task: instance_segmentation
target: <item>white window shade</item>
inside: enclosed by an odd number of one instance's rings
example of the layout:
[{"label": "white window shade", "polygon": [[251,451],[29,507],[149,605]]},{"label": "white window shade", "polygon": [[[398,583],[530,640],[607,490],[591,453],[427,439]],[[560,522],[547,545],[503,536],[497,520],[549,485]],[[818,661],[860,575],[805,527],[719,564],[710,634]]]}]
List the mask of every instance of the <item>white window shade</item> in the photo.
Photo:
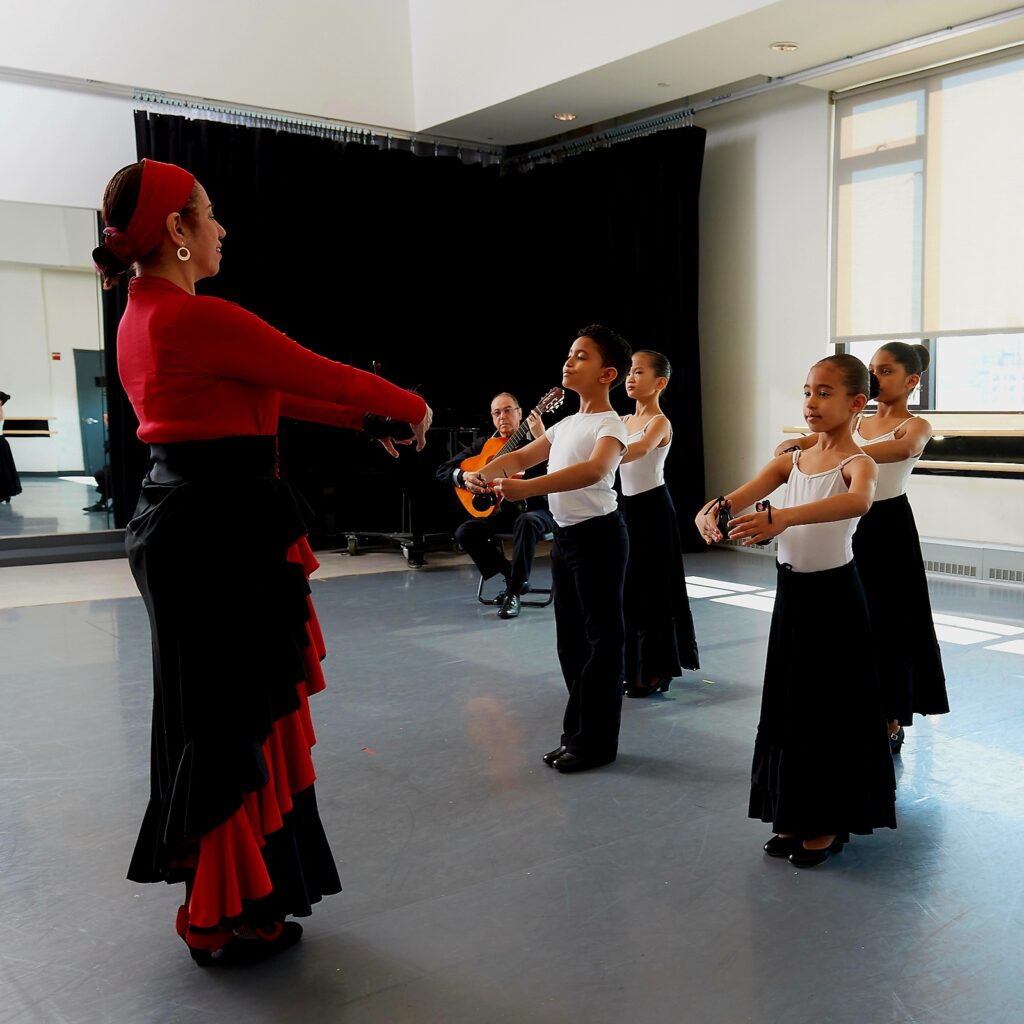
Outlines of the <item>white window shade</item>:
[{"label": "white window shade", "polygon": [[838,99],[837,103],[833,243],[833,340],[914,338],[944,335],[992,335],[1024,329],[1024,134],[1017,129],[1024,110],[1024,58],[1017,55]]}]

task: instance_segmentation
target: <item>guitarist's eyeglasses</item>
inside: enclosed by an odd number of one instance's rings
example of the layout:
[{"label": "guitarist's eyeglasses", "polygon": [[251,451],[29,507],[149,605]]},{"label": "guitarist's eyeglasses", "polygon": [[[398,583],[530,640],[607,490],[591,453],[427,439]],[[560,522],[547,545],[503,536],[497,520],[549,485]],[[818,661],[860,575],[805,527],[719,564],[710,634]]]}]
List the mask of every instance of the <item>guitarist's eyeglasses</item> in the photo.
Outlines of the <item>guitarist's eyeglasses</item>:
[{"label": "guitarist's eyeglasses", "polygon": [[491,413],[492,419],[500,417],[500,416],[509,414],[520,409],[518,406],[510,406],[492,410]]}]

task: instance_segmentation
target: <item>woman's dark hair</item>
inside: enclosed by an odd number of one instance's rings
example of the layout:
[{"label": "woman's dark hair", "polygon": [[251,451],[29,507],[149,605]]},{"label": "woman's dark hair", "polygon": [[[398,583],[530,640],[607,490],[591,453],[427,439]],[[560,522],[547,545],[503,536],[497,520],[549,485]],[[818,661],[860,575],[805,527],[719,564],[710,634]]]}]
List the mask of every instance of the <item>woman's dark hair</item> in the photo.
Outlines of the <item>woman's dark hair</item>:
[{"label": "woman's dark hair", "polygon": [[611,384],[612,389],[623,383],[631,365],[632,349],[623,337],[613,330],[597,324],[592,324],[578,330],[576,338],[589,337],[601,351],[602,365],[613,367],[618,374]]},{"label": "woman's dark hair", "polygon": [[[141,187],[143,164],[139,162],[120,168],[111,178],[104,191],[101,212],[104,223],[121,231],[126,230],[136,209]],[[117,278],[130,269],[131,265],[123,262],[103,244],[92,250],[93,261],[102,278],[102,286],[105,291],[115,286]],[[185,207],[179,213],[185,221],[193,221],[198,201],[198,185],[193,188]]]},{"label": "woman's dark hair", "polygon": [[868,369],[860,359],[850,354],[843,353],[826,357],[818,361],[815,365],[827,364],[836,367],[839,371],[847,394],[852,395],[862,394],[870,398],[871,386]]},{"label": "woman's dark hair", "polygon": [[894,360],[904,368],[908,375],[916,374],[920,376],[927,370],[930,363],[930,353],[924,345],[918,344],[909,344],[902,342],[891,342],[881,346],[881,350],[890,354]]},{"label": "woman's dark hair", "polygon": [[671,365],[667,357],[663,354],[653,350],[643,349],[634,351],[633,355],[642,355],[646,356],[656,376],[670,379],[672,371]]}]

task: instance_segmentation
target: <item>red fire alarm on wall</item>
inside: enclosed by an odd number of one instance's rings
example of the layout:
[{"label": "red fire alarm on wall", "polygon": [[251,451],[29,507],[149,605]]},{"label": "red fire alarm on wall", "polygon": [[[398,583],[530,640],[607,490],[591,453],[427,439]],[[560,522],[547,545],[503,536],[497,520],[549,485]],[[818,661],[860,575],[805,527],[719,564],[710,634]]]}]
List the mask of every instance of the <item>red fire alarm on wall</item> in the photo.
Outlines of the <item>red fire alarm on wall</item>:
[{"label": "red fire alarm on wall", "polygon": [[61,361],[61,352],[51,352],[51,359],[54,361]]}]

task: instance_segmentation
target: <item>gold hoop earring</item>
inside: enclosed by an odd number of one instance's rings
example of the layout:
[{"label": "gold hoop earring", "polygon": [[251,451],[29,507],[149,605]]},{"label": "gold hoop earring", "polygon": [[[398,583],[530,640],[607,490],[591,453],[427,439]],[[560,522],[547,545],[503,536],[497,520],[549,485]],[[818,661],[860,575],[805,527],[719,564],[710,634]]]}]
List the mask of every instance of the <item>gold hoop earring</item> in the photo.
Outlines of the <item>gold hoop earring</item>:
[{"label": "gold hoop earring", "polygon": [[180,246],[177,251],[177,258],[183,262],[187,262],[191,257],[190,250],[184,246]]}]

